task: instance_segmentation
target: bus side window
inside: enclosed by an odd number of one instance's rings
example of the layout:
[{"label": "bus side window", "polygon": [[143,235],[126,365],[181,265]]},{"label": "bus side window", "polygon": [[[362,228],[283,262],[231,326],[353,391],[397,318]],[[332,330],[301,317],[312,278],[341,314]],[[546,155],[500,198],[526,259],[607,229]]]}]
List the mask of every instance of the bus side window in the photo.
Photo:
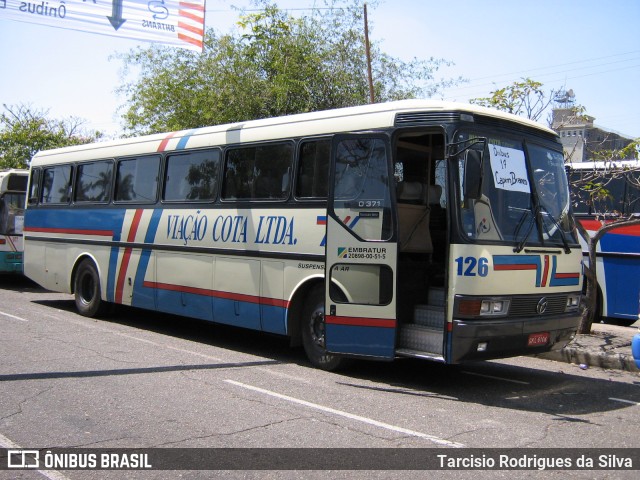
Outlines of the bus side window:
[{"label": "bus side window", "polygon": [[220,166],[220,150],[211,150],[197,151],[172,155],[168,156],[166,167],[163,200],[168,201],[210,201],[216,198],[217,192],[218,174]]},{"label": "bus side window", "polygon": [[624,203],[625,181],[624,177],[615,177],[608,180],[603,178],[599,180],[603,184],[602,186],[604,190],[602,195],[596,198],[594,202],[595,209],[594,213],[610,213],[617,212],[622,213],[624,210]]},{"label": "bus side window", "polygon": [[121,160],[118,164],[117,171],[115,201],[126,202],[152,203],[156,201],[158,186],[158,173],[160,161],[160,157],[155,155],[151,155],[130,159]]},{"label": "bus side window", "polygon": [[72,170],[71,165],[60,165],[54,167],[45,169],[43,177],[42,195],[41,202],[44,204],[61,204],[68,203],[70,197]]},{"label": "bus side window", "polygon": [[97,162],[82,164],[77,167],[75,194],[75,202],[107,202],[110,200],[113,172],[113,164],[110,160]]},{"label": "bus side window", "polygon": [[32,170],[31,175],[30,186],[28,198],[28,205],[37,205],[39,200],[40,184],[40,180],[42,171],[38,168]]},{"label": "bus side window", "polygon": [[227,150],[226,157],[223,188],[223,199],[230,200],[287,200],[289,193],[291,180],[291,167],[293,156],[293,147],[291,143],[279,143],[235,148]]},{"label": "bus side window", "polygon": [[582,177],[582,173],[579,171],[572,171],[569,176],[571,199],[574,214],[589,214],[591,209],[590,204],[589,194],[585,189],[584,181]]},{"label": "bus side window", "polygon": [[640,213],[640,187],[638,184],[638,172],[629,173],[627,175],[627,192],[626,205],[628,209],[627,214]]},{"label": "bus side window", "polygon": [[302,142],[299,153],[297,179],[295,192],[296,198],[305,199],[326,199],[327,196],[331,141],[328,139],[323,139]]}]

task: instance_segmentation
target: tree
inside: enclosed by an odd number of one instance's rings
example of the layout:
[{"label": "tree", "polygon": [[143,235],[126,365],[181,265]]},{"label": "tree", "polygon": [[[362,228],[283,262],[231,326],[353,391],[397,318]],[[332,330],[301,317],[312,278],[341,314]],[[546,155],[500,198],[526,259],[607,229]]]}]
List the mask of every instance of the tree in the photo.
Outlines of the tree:
[{"label": "tree", "polygon": [[[139,48],[119,57],[124,65],[122,86],[118,91],[128,99],[123,115],[125,127],[133,134],[168,131],[349,106],[368,103],[369,95],[363,26],[363,10],[361,0],[354,0],[349,7],[339,7],[336,0],[327,0],[328,9],[314,9],[308,16],[294,17],[265,0],[255,0],[258,10],[239,14],[238,30],[225,34],[207,30],[203,54],[155,46],[144,49]],[[440,59],[402,61],[385,54],[375,42],[372,47],[375,100],[382,101],[432,95],[459,80],[435,80],[434,75],[438,68],[449,63]]]},{"label": "tree", "polygon": [[51,119],[47,117],[48,113],[23,104],[13,106],[3,105],[5,111],[0,116],[0,168],[26,168],[32,157],[40,150],[87,143],[98,140],[102,135],[99,131],[89,135],[81,130],[83,120],[75,118],[60,120]]},{"label": "tree", "polygon": [[514,114],[522,116],[537,122],[553,100],[555,91],[551,90],[548,96],[542,88],[543,84],[529,78],[525,78],[520,81],[513,82],[512,84],[502,88],[494,90],[489,97],[471,99],[470,102],[481,106],[494,108]]}]

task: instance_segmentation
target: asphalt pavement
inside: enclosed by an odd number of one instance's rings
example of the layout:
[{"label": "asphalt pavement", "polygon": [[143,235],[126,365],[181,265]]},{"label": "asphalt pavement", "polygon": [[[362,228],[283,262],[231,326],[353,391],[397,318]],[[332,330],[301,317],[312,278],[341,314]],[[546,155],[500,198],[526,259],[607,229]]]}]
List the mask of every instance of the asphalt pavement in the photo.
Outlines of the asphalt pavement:
[{"label": "asphalt pavement", "polygon": [[635,326],[629,327],[598,323],[594,323],[590,334],[579,335],[560,350],[537,355],[541,358],[575,364],[584,369],[591,367],[622,370],[633,372],[640,372],[634,361],[631,344],[635,334],[640,332],[640,328]]}]

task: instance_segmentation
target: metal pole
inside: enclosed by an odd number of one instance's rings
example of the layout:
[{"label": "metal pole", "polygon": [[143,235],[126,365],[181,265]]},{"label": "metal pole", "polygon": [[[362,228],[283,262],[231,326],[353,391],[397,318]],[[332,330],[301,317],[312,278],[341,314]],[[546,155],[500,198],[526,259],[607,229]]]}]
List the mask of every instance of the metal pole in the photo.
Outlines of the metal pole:
[{"label": "metal pole", "polygon": [[364,17],[365,39],[365,48],[366,54],[368,75],[369,91],[370,103],[375,103],[375,99],[373,79],[372,72],[371,55],[369,39],[368,26],[367,4],[364,2]]}]

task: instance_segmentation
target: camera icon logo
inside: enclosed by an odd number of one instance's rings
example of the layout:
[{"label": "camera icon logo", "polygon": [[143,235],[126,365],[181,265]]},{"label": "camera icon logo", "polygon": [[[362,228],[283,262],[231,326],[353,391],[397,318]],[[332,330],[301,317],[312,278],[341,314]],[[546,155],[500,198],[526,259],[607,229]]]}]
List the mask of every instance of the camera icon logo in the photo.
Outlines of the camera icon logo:
[{"label": "camera icon logo", "polygon": [[8,468],[18,468],[22,469],[33,468],[39,468],[39,458],[40,452],[37,450],[27,450],[22,449],[18,450],[7,450],[8,462]]}]

